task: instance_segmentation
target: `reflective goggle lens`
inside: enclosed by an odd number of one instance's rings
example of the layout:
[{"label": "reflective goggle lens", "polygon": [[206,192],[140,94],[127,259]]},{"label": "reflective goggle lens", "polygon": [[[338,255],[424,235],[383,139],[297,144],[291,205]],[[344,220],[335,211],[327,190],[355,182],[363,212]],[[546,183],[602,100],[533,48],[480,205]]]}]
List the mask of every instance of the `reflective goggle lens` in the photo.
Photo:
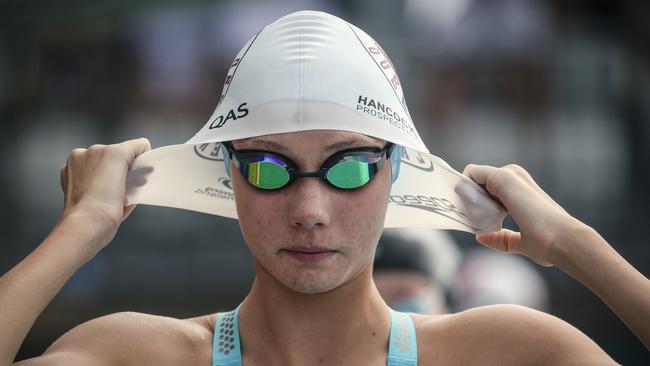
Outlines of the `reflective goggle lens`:
[{"label": "reflective goggle lens", "polygon": [[264,161],[256,162],[246,164],[246,178],[249,183],[256,187],[264,189],[276,189],[285,185],[289,182],[290,178],[288,171],[282,166],[274,162]]},{"label": "reflective goggle lens", "polygon": [[351,189],[358,188],[368,183],[375,173],[376,169],[372,169],[374,164],[362,161],[346,161],[336,164],[329,169],[326,175],[326,179],[333,185],[338,188],[345,189]]}]

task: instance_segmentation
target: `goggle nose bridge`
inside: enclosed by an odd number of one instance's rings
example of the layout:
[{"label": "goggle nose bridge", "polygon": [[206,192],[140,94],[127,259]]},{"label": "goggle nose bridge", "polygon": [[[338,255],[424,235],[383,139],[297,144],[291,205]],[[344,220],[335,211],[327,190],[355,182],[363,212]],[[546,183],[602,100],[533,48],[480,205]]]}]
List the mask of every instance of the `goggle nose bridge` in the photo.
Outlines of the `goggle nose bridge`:
[{"label": "goggle nose bridge", "polygon": [[306,177],[314,177],[324,179],[329,168],[322,168],[316,171],[308,172],[302,172],[292,168],[287,169],[287,170],[291,178],[292,179]]}]

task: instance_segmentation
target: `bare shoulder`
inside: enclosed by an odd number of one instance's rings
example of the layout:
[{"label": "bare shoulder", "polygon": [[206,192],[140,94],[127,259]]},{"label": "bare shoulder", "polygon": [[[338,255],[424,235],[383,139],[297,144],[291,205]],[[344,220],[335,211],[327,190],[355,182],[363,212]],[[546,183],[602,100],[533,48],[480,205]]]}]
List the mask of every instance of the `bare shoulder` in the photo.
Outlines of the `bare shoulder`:
[{"label": "bare shoulder", "polygon": [[418,337],[419,353],[424,361],[453,364],[457,363],[470,364],[559,364],[616,364],[613,360],[593,341],[577,329],[561,319],[539,311],[516,305],[495,305],[471,309],[455,314],[440,316],[414,316]]},{"label": "bare shoulder", "polygon": [[74,328],[62,336],[47,349],[43,356],[18,364],[22,365],[75,365],[79,364],[114,365],[209,365],[211,357],[212,329],[207,322],[209,316],[191,319],[182,319],[132,312],[120,312],[91,320]]}]

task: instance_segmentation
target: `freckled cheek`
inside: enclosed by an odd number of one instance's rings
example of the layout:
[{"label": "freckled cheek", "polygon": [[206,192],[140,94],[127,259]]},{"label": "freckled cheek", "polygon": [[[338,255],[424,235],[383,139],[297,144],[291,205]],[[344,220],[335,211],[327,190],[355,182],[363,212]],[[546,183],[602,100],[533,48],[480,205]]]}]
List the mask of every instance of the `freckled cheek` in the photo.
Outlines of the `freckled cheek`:
[{"label": "freckled cheek", "polygon": [[277,238],[283,222],[279,219],[283,214],[283,201],[277,198],[272,195],[261,193],[252,187],[246,186],[245,182],[241,181],[241,184],[235,186],[236,205],[239,218],[239,224],[245,240],[250,246],[256,246],[260,243],[267,243],[270,238]]},{"label": "freckled cheek", "polygon": [[379,236],[384,224],[386,206],[387,204],[387,193],[383,190],[376,189],[374,190],[357,191],[350,195],[345,194],[336,198],[335,204],[331,206],[336,208],[334,217],[336,217],[335,222],[342,232],[346,234],[348,240],[353,243],[360,243],[373,242]]}]

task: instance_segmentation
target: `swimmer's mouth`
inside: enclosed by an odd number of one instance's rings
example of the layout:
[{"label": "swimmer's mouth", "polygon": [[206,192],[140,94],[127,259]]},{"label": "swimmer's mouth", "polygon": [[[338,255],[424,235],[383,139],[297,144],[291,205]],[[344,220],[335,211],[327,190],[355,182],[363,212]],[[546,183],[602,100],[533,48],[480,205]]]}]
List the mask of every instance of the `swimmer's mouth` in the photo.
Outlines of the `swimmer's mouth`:
[{"label": "swimmer's mouth", "polygon": [[289,247],[281,249],[281,251],[295,252],[311,254],[312,253],[332,252],[336,252],[338,251],[330,248],[319,246],[291,246],[293,247]]},{"label": "swimmer's mouth", "polygon": [[313,262],[323,260],[333,255],[339,251],[324,247],[318,247],[296,246],[294,247],[284,248],[279,252],[285,253],[298,260],[304,262]]}]

